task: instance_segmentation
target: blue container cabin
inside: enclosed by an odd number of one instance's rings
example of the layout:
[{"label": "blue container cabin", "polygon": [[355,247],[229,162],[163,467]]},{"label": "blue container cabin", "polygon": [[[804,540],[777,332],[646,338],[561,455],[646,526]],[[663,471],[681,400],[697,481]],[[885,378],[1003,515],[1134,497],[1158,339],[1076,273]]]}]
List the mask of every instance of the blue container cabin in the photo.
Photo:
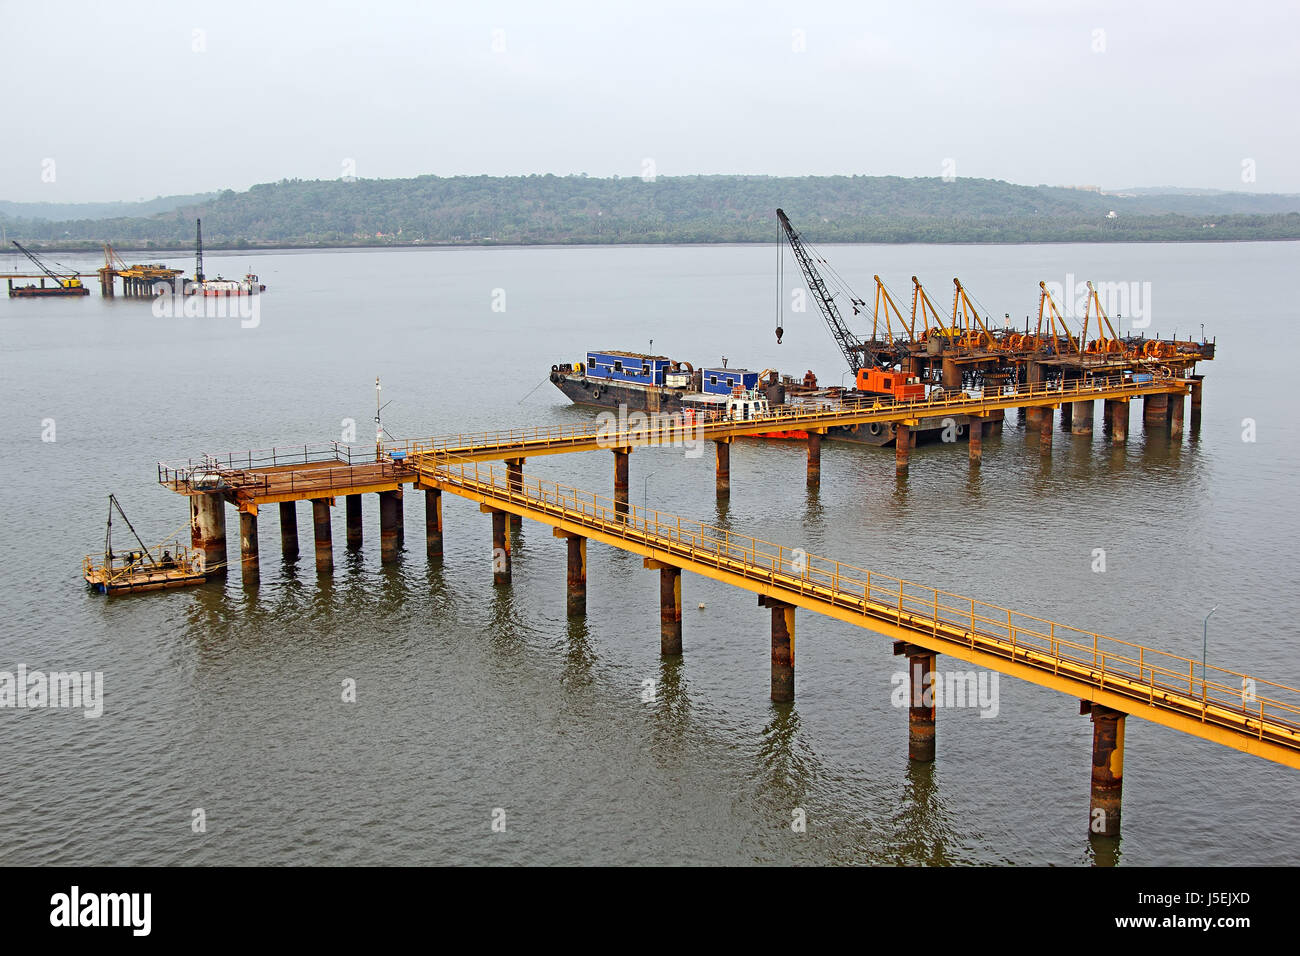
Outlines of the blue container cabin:
[{"label": "blue container cabin", "polygon": [[585,374],[589,378],[643,385],[663,386],[665,374],[672,363],[668,357],[618,351],[606,351],[602,352],[588,351]]},{"label": "blue container cabin", "polygon": [[708,394],[729,395],[735,386],[741,386],[746,389],[754,389],[758,386],[759,372],[742,369],[724,368],[704,368],[702,372],[702,391]]}]

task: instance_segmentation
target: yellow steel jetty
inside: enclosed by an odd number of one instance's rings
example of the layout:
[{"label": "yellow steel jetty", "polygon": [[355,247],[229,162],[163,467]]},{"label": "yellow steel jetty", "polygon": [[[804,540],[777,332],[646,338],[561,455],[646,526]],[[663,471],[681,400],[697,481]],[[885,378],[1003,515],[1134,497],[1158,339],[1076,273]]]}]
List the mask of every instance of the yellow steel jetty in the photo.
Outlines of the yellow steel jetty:
[{"label": "yellow steel jetty", "polygon": [[[682,653],[681,572],[685,570],[750,591],[771,611],[772,700],[794,700],[795,609],[828,616],[886,637],[910,663],[909,755],[926,762],[935,756],[935,708],[924,695],[939,653],[1077,697],[1094,724],[1090,831],[1107,836],[1119,833],[1125,721],[1129,714],[1291,767],[1300,769],[1300,690],[1053,621],[673,515],[629,506],[627,464],[631,449],[702,439],[716,443],[718,496],[730,494],[728,445],[735,437],[795,427],[808,432],[809,482],[819,479],[820,434],[830,427],[889,421],[901,430],[959,414],[981,419],[1006,408],[1076,408],[1075,422],[1092,420],[1092,402],[1102,400],[1113,442],[1126,441],[1129,403],[1137,398],[1162,414],[1143,415],[1148,427],[1182,432],[1184,396],[1191,396],[1193,429],[1199,424],[1201,379],[1156,376],[1148,381],[1095,381],[914,402],[870,401],[824,409],[778,407],[755,419],[698,422],[675,416],[635,416],[616,427],[530,428],[387,444],[363,451],[338,443],[299,446],[158,465],[158,482],[190,500],[192,544],[213,567],[225,558],[225,504],[234,504],[240,515],[240,558],[246,584],[258,578],[257,515],[264,504],[280,506],[282,548],[287,555],[298,554],[296,501],[312,501],[317,570],[325,574],[334,567],[330,509],[344,496],[348,549],[362,546],[361,494],[379,494],[382,561],[397,561],[404,532],[402,498],[406,486],[425,493],[426,552],[432,560],[443,557],[443,492],[474,501],[491,516],[494,583],[507,586],[511,581],[510,525],[525,518],[550,526],[568,547],[567,605],[571,614],[585,614],[588,540],[640,555],[660,576],[661,651],[666,655]],[[613,498],[538,479],[522,472],[527,456],[607,450],[616,457]],[[906,480],[910,440],[901,440],[896,451],[899,480]],[[979,466],[982,428],[970,428],[970,465]],[[1051,455],[1051,414],[1037,433],[1042,454]]]}]

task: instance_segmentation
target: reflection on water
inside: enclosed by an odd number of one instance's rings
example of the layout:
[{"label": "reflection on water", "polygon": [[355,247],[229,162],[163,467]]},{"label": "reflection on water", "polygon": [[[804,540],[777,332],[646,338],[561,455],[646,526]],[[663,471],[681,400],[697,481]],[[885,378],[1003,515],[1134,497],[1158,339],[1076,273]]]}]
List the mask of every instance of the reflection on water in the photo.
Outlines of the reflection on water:
[{"label": "reflection on water", "polygon": [[[935,765],[909,764],[898,712],[878,697],[897,664],[884,637],[799,611],[797,704],[771,704],[768,620],[748,594],[686,574],[683,657],[659,657],[657,580],[634,554],[589,544],[587,617],[567,618],[564,546],[538,525],[512,527],[513,584],[493,587],[489,524],[474,503],[444,495],[445,557],[428,561],[415,500],[400,561],[380,562],[376,496],[367,495],[363,548],[349,552],[342,508],[334,508],[335,569],[316,573],[309,513],[299,507],[301,555],[283,559],[276,520],[262,522],[260,583],[243,586],[233,511],[228,514],[231,572],[196,589],[109,599],[85,594],[73,565],[102,536],[102,494],[129,494],[133,522],[148,541],[170,533],[183,503],[153,484],[156,459],[318,440],[373,414],[374,375],[384,375],[385,425],[406,436],[591,421],[548,385],[519,397],[551,364],[603,346],[633,348],[652,329],[657,348],[700,367],[744,343],[744,365],[834,376],[843,360],[820,324],[793,321],[781,347],[745,331],[770,306],[769,259],[758,247],[281,253],[257,258],[271,288],[258,330],[153,318],[126,301],[7,302],[0,395],[12,426],[1,498],[9,523],[0,548],[12,585],[0,594],[0,662],[105,670],[105,715],[97,722],[54,712],[0,715],[12,763],[0,772],[0,861],[13,863],[646,862],[1118,864],[1120,844],[1087,835],[1088,755],[1081,728],[1060,718],[1074,702],[1003,678],[1004,707],[995,721],[940,714],[943,748]],[[1279,561],[1300,534],[1292,497],[1300,433],[1277,421],[1243,444],[1240,422],[1278,404],[1300,336],[1298,306],[1287,302],[1245,325],[1231,321],[1233,289],[1267,287],[1292,269],[1293,245],[1208,243],[1194,246],[838,247],[836,263],[846,275],[960,274],[984,301],[1013,303],[1074,263],[1095,275],[1149,276],[1177,324],[1206,321],[1225,343],[1210,366],[1202,430],[1172,437],[1131,415],[1127,445],[1109,438],[1098,403],[1091,437],[1056,427],[1050,459],[1020,411],[983,440],[983,465],[972,469],[965,442],[914,448],[907,477],[895,477],[894,450],[824,441],[820,487],[808,488],[802,442],[735,442],[730,496],[716,498],[714,457],[642,449],[630,458],[630,484],[651,508],[1193,657],[1200,655],[1202,615],[1219,603],[1209,639],[1226,666],[1300,685],[1294,633],[1300,565]],[[1124,864],[1236,862],[1231,847],[1256,846],[1258,863],[1295,865],[1300,844],[1300,797],[1286,775],[1256,759],[1134,720],[1127,739]],[[176,403],[104,424],[97,400],[111,383],[158,376],[203,383],[221,401]],[[530,458],[525,474],[609,493],[609,455]],[[180,840],[168,825],[203,804],[211,825],[202,841]],[[485,314],[483,289],[511,285],[511,313]],[[38,444],[25,424],[57,416],[60,442]],[[510,832],[495,841],[483,822],[498,805],[510,807]],[[806,833],[790,828],[794,808],[807,812]],[[355,680],[356,701],[341,700],[341,681]],[[1105,573],[1093,572],[1095,549],[1107,552]],[[53,753],[37,774],[22,764]]]}]

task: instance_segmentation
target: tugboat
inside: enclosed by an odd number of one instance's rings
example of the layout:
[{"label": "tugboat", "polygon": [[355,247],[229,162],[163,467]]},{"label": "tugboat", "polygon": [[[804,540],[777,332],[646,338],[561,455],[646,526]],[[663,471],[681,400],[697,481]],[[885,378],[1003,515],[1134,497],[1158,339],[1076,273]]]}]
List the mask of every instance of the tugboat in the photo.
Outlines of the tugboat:
[{"label": "tugboat", "polygon": [[258,275],[248,272],[242,280],[227,280],[219,275],[214,279],[206,278],[203,266],[201,219],[196,221],[196,268],[194,281],[185,283],[185,291],[187,295],[217,296],[234,296],[255,295],[265,291],[266,286],[260,282]]}]

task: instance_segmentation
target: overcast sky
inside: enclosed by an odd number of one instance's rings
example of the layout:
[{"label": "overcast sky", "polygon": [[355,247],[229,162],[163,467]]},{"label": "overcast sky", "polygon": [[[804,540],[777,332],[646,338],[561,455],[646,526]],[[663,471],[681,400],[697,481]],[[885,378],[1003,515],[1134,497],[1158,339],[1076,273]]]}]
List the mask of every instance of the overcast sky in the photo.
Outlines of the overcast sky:
[{"label": "overcast sky", "polygon": [[233,188],[288,178],[540,173],[639,176],[707,173],[822,174],[988,177],[1023,183],[1198,187],[1300,193],[1300,0],[1241,2],[1072,2],[1065,0],[978,2],[552,2],[194,3],[1,2],[7,101],[0,153],[0,199],[23,201],[104,201]]}]

